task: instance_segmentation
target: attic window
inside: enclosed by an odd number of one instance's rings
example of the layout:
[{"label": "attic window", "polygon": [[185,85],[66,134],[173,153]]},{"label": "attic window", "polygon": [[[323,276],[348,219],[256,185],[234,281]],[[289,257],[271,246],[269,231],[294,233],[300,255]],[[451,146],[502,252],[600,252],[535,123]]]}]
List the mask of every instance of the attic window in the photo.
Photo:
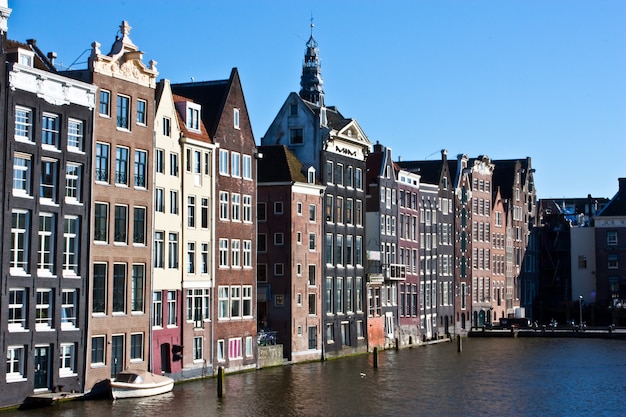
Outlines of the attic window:
[{"label": "attic window", "polygon": [[308,183],[312,184],[315,183],[315,169],[314,167],[310,167],[308,170],[307,175]]},{"label": "attic window", "polygon": [[234,127],[235,129],[239,129],[240,127],[240,113],[238,108],[234,108]]},{"label": "attic window", "polygon": [[187,128],[198,131],[200,130],[199,126],[200,112],[200,106],[195,106],[188,102],[187,111],[187,117],[186,124]]},{"label": "attic window", "polygon": [[293,128],[291,129],[290,130],[290,144],[302,144],[303,142],[303,129],[301,128]]},{"label": "attic window", "polygon": [[298,114],[298,108],[297,104],[291,104],[290,107],[290,115],[293,116],[297,116]]},{"label": "attic window", "polygon": [[23,65],[31,67],[33,67],[34,53],[31,51],[24,50],[22,49],[18,49],[18,62]]}]

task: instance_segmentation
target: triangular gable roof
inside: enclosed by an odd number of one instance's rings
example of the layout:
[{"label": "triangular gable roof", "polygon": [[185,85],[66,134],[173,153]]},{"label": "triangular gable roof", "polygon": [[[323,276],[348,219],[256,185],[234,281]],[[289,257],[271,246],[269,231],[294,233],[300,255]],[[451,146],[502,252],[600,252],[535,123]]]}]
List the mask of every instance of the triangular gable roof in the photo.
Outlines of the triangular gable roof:
[{"label": "triangular gable roof", "polygon": [[619,187],[618,191],[615,195],[601,211],[596,216],[622,216],[626,215],[626,178],[619,178]]},{"label": "triangular gable roof", "polygon": [[[171,90],[171,85],[168,79],[163,79],[156,85],[155,96],[155,100],[156,104],[155,109],[156,109],[155,113],[158,112],[160,105],[161,107],[161,101],[165,99],[166,87],[169,93],[168,95],[172,101],[171,105],[175,112],[174,95]],[[180,122],[177,117],[171,122],[176,124],[176,130],[180,130]]]},{"label": "triangular gable roof", "polygon": [[[190,99],[202,106],[202,119],[210,137],[214,138],[220,123],[226,102],[231,91],[235,85],[241,87],[241,82],[237,68],[233,68],[227,80],[205,81],[177,84],[172,84],[172,90],[174,93]],[[245,106],[245,97],[242,98]]]},{"label": "triangular gable roof", "polygon": [[196,103],[200,104],[202,107],[201,117],[204,124],[210,137],[214,137],[216,131],[218,126],[228,93],[230,85],[230,80],[217,80],[213,81],[194,82],[181,84],[172,84],[172,91],[176,94],[187,98]]},{"label": "triangular gable roof", "polygon": [[344,139],[354,143],[358,145],[370,147],[372,143],[367,137],[365,133],[358,123],[355,119],[345,119],[347,122],[339,129],[337,129],[337,135]]}]

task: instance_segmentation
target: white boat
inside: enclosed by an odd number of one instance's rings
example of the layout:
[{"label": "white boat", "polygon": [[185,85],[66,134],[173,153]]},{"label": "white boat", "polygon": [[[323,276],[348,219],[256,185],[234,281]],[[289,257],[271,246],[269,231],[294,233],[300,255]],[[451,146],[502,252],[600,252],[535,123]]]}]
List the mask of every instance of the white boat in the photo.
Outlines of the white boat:
[{"label": "white boat", "polygon": [[137,370],[128,370],[119,373],[115,379],[111,380],[111,392],[113,399],[146,397],[166,393],[172,391],[174,383],[172,378],[151,373],[147,371]]}]

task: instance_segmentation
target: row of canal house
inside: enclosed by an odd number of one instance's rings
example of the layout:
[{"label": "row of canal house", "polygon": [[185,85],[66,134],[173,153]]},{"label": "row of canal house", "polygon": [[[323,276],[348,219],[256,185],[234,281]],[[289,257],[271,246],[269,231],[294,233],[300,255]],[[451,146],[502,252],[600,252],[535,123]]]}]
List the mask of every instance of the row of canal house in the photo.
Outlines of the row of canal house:
[{"label": "row of canal house", "polygon": [[358,123],[325,103],[318,46],[312,35],[307,43],[299,93],[290,93],[256,148],[238,72],[234,68],[227,80],[173,84],[157,77],[156,62],[143,63],[143,54],[130,38],[130,26],[124,21],[108,54],[93,42],[86,70],[57,71],[53,53],[45,55],[34,40],[22,43],[6,39],[6,22],[11,12],[2,2],[2,81],[3,183],[2,297],[1,346],[7,358],[0,404],[14,404],[30,394],[60,389],[82,392],[130,367],[186,378],[213,375],[219,366],[233,372],[257,366],[257,331],[274,331],[287,359],[294,361],[341,356],[458,333],[515,314],[523,304],[525,273],[534,273],[528,233],[534,222],[534,190],[530,159],[499,161],[462,155],[451,161],[443,151],[439,161],[394,162],[390,148],[371,143]]},{"label": "row of canal house", "polygon": [[171,85],[166,79],[157,81],[156,61],[144,65],[143,54],[130,38],[130,25],[123,21],[108,54],[97,41],[92,44],[87,69],[60,71],[54,66],[55,53],[44,54],[33,39],[23,43],[7,39],[7,21],[12,11],[5,1],[0,3],[1,58],[2,163],[2,238],[0,344],[7,364],[0,372],[0,406],[14,405],[33,393],[59,390],[85,392],[127,368],[146,369],[180,378],[210,375],[220,366],[231,372],[256,367],[256,148],[237,69],[226,80]]},{"label": "row of canal house", "polygon": [[440,160],[394,162],[391,150],[376,142],[373,146],[355,119],[344,117],[335,106],[325,105],[318,44],[311,34],[306,46],[299,93],[290,93],[261,141],[259,166],[258,255],[258,310],[260,327],[275,332],[288,360],[334,357],[397,344],[406,345],[497,323],[501,318],[526,315],[523,306],[536,296],[537,256],[531,233],[536,217],[536,194],[530,158],[495,161],[484,155],[474,159],[462,154],[452,161],[443,150]]}]

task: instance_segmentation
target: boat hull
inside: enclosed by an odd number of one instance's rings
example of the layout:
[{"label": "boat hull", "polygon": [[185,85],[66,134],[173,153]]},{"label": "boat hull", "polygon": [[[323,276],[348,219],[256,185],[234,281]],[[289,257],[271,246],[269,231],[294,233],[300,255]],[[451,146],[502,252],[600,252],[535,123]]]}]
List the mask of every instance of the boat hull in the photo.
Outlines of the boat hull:
[{"label": "boat hull", "polygon": [[172,391],[174,383],[174,379],[164,376],[158,375],[143,371],[126,371],[118,375],[118,378],[110,382],[111,393],[112,399],[135,398],[147,397],[166,393]]},{"label": "boat hull", "polygon": [[154,386],[144,386],[140,387],[134,386],[128,386],[136,384],[115,383],[111,382],[111,391],[113,399],[136,398],[158,395],[172,391],[174,383],[173,381]]}]

